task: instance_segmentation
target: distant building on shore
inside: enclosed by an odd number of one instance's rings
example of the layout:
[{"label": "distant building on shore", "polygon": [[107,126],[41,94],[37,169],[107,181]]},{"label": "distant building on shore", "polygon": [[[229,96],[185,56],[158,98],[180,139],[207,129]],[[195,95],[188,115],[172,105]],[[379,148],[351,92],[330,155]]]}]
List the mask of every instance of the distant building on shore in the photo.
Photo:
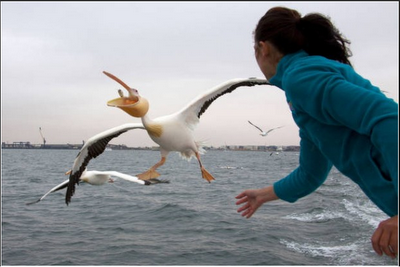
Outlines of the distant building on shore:
[{"label": "distant building on shore", "polygon": [[221,150],[242,151],[266,151],[270,152],[275,151],[285,151],[296,152],[300,151],[300,147],[298,146],[278,146],[274,145],[268,146],[248,145],[224,145],[226,146],[216,147],[205,147],[206,150]]},{"label": "distant building on shore", "polygon": [[8,143],[2,142],[2,149],[81,149],[83,145],[81,144],[32,144],[29,142],[18,142]]},{"label": "distant building on shore", "polygon": [[[209,147],[205,147],[206,150],[215,150],[248,151],[263,151],[267,152],[280,151],[285,151],[296,152],[300,151],[300,146],[274,146],[276,145],[269,146],[247,145],[224,145],[226,146],[215,147],[211,146]],[[2,142],[2,149],[77,149],[77,150],[82,148],[83,144],[32,144],[29,142],[25,142],[16,142],[10,143]],[[152,147],[129,147],[123,144],[116,145],[114,144],[107,144],[107,150],[148,150],[157,151],[160,149],[156,146]]]}]

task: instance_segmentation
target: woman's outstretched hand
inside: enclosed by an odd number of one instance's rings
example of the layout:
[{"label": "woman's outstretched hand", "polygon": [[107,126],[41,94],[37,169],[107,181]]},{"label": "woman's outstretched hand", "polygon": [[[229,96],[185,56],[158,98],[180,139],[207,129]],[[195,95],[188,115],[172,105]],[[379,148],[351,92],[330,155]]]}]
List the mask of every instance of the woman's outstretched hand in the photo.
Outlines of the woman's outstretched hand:
[{"label": "woman's outstretched hand", "polygon": [[237,211],[244,217],[249,218],[255,213],[260,206],[266,202],[278,199],[274,191],[272,186],[260,189],[246,190],[237,196],[236,195],[236,199],[240,199],[236,203],[236,205],[242,205]]}]

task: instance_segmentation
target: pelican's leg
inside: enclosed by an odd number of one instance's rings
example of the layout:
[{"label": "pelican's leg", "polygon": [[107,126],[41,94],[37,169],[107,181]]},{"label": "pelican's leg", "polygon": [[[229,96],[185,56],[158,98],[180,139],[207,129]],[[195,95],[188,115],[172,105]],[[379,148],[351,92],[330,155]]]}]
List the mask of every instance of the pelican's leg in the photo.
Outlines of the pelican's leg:
[{"label": "pelican's leg", "polygon": [[200,166],[202,174],[202,177],[210,183],[212,180],[216,180],[215,179],[203,166],[200,159],[200,154],[197,152],[195,152],[195,154]]},{"label": "pelican's leg", "polygon": [[143,173],[137,175],[138,178],[142,180],[148,180],[156,178],[160,176],[160,175],[156,170],[156,169],[164,164],[166,160],[166,157],[163,156],[160,161],[150,168],[150,169]]}]

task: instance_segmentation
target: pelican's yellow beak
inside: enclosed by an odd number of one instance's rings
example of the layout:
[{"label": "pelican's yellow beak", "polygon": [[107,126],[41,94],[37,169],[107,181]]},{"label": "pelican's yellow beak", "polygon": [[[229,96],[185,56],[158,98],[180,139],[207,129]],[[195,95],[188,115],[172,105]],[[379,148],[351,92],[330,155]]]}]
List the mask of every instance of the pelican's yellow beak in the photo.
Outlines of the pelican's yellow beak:
[{"label": "pelican's yellow beak", "polygon": [[149,104],[147,100],[146,99],[142,97],[138,97],[138,100],[133,100],[127,97],[121,97],[108,101],[107,104],[108,106],[117,107],[121,109],[130,115],[134,117],[138,117],[138,118],[142,117],[147,113],[149,108]]},{"label": "pelican's yellow beak", "polygon": [[139,96],[138,91],[135,89],[131,88],[127,85],[121,80],[115,76],[107,72],[103,71],[103,73],[120,84],[128,91],[129,95],[128,97],[124,97],[121,90],[119,91],[120,97],[109,101],[107,103],[108,106],[118,107],[130,115],[134,117],[142,117],[148,112],[149,106],[148,101],[144,98]]}]

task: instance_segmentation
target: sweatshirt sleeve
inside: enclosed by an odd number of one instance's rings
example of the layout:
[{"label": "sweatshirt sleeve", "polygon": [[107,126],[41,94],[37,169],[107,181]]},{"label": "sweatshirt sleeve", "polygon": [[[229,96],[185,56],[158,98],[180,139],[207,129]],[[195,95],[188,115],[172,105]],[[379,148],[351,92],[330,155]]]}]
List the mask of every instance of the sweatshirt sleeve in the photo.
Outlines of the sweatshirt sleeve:
[{"label": "sweatshirt sleeve", "polygon": [[301,135],[300,148],[300,155],[299,166],[291,173],[286,177],[274,183],[273,187],[276,194],[280,199],[289,202],[294,202],[303,197],[315,191],[326,179],[333,164],[323,156],[317,147],[305,137]]},{"label": "sweatshirt sleeve", "polygon": [[329,68],[323,68],[310,65],[301,67],[291,70],[286,76],[291,78],[286,80],[285,88],[286,92],[292,100],[293,108],[305,112],[317,120],[325,124],[336,125],[342,125],[370,138],[371,142],[374,146],[382,155],[384,159],[395,187],[397,188],[398,170],[398,104],[381,93],[366,80],[357,75],[350,67],[344,68],[340,71]]}]

